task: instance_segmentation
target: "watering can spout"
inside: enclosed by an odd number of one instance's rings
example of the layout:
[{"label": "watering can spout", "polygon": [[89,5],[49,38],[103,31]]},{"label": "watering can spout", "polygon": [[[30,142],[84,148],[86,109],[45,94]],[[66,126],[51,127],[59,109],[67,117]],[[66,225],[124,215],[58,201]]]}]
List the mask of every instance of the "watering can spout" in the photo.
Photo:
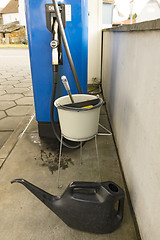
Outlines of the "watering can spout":
[{"label": "watering can spout", "polygon": [[55,211],[55,201],[59,199],[58,197],[50,194],[41,189],[27,181],[23,179],[15,179],[11,181],[11,185],[13,183],[21,183],[23,185],[31,192],[41,201],[49,208],[53,211]]},{"label": "watering can spout", "polygon": [[11,181],[11,185],[12,184],[16,182],[20,182],[18,183],[24,184],[25,180],[23,179],[15,179]]}]

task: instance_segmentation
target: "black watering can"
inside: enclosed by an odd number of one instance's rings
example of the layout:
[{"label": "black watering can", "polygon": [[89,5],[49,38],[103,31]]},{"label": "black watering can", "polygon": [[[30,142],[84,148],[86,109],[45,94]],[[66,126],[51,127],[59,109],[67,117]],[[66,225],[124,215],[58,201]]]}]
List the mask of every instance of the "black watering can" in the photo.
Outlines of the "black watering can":
[{"label": "black watering can", "polygon": [[115,230],[119,226],[121,222],[123,217],[124,199],[124,192],[119,186],[114,183],[110,181],[103,182],[99,183],[95,182],[73,182],[68,186],[64,192],[61,197],[54,196],[46,192],[23,179],[14,179],[11,183],[17,182],[22,184],[29,190],[49,208],[59,217],[70,227],[80,230],[88,232],[97,233],[109,233]]}]

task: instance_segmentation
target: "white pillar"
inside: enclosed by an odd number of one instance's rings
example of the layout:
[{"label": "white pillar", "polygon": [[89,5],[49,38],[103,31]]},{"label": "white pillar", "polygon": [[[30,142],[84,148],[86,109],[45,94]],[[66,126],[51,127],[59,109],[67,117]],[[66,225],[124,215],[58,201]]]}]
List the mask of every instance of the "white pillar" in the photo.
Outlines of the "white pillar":
[{"label": "white pillar", "polygon": [[26,26],[25,10],[25,7],[24,0],[19,0],[19,19],[20,25]]},{"label": "white pillar", "polygon": [[102,1],[98,0],[88,0],[88,9],[89,13],[88,20],[88,83],[94,83],[94,78],[95,80],[96,81],[100,81],[101,67],[101,37],[102,17]]}]

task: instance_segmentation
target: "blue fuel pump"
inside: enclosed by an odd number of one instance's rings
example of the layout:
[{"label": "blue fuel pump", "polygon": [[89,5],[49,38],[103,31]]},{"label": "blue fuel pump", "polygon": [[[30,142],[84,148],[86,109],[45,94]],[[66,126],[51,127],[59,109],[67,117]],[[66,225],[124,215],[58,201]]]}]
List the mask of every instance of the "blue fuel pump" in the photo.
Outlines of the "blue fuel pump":
[{"label": "blue fuel pump", "polygon": [[[59,24],[56,18],[55,9],[52,1],[48,0],[41,0],[37,1],[29,0],[25,0],[28,38],[29,45],[31,72],[32,76],[34,99],[35,105],[36,119],[38,123],[39,137],[54,137],[55,135],[52,130],[50,112],[50,104],[52,99],[53,81],[56,78],[57,83],[55,99],[59,97],[67,94],[60,79],[62,75],[65,75],[69,81],[72,93],[75,94],[81,91],[86,94],[87,90],[87,70],[88,48],[88,1],[80,0],[73,1],[71,0],[64,0],[58,1],[62,22],[70,51],[73,61],[79,83],[77,88],[77,81],[75,81],[75,73],[71,67],[62,37],[59,28]],[[54,114],[54,119],[57,123],[58,121],[57,111]],[[54,52],[54,57],[51,56]],[[58,43],[58,49],[56,46]],[[52,65],[53,61],[55,64]]]}]

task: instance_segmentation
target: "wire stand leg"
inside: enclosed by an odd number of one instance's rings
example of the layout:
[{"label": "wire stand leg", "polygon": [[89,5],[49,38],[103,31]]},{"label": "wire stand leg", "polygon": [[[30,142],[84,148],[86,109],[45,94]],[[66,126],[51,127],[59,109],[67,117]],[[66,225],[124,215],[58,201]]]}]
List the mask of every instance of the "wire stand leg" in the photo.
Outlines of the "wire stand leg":
[{"label": "wire stand leg", "polygon": [[82,140],[80,143],[80,165],[82,165],[83,164],[82,159]]},{"label": "wire stand leg", "polygon": [[97,135],[95,135],[95,143],[96,151],[97,161],[98,165],[99,173],[100,182],[102,182],[102,180],[100,168],[100,163],[98,150],[97,139]]},{"label": "wire stand leg", "polygon": [[58,169],[58,173],[57,182],[58,188],[62,188],[62,184],[61,186],[59,182],[60,180],[60,166],[61,162],[62,150],[63,136],[61,133],[61,140],[60,145],[59,158]]}]

